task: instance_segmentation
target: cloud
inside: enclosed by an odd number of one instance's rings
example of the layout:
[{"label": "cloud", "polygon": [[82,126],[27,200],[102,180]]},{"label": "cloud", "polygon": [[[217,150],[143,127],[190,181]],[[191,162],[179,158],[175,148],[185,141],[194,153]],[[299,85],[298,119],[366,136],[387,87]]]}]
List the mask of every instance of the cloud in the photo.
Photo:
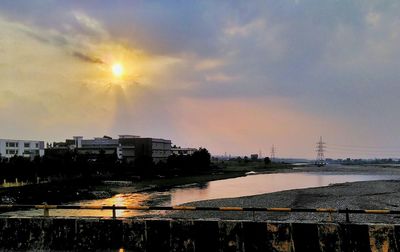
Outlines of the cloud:
[{"label": "cloud", "polygon": [[[234,124],[238,134],[245,132],[252,123],[236,123],[234,109],[243,118],[257,125],[246,143],[245,150],[256,148],[250,143],[258,141],[255,136],[264,134],[263,127],[269,128],[268,136],[288,137],[279,129],[269,126],[267,120],[256,118],[280,112],[283,117],[273,117],[281,124],[287,123],[286,117],[296,118],[298,126],[306,136],[295,141],[305,141],[319,135],[319,128],[332,129],[323,132],[328,139],[346,141],[397,143],[395,137],[400,121],[394,110],[400,103],[396,96],[400,91],[398,83],[400,62],[399,2],[390,0],[380,3],[370,0],[340,1],[294,1],[236,2],[214,1],[188,2],[138,1],[134,2],[54,1],[15,1],[0,2],[2,37],[0,41],[0,93],[12,92],[11,98],[0,101],[0,107],[22,112],[19,102],[26,100],[27,107],[38,109],[37,117],[28,116],[30,125],[62,126],[67,124],[75,130],[91,133],[88,127],[98,125],[99,130],[114,132],[126,130],[141,131],[149,135],[154,132],[186,141],[179,131],[183,128],[194,134],[195,141],[201,142],[207,136],[189,122],[196,121],[210,134],[215,130],[218,141],[209,144],[217,151],[235,146],[234,134],[227,125]],[[110,75],[110,64],[122,60],[127,71],[123,80],[115,81]],[[207,121],[208,116],[220,125],[210,125],[196,118],[196,111],[202,114],[201,120]],[[325,127],[324,120],[331,122],[335,127],[342,124],[347,126],[336,133],[334,127]],[[1,111],[8,121],[16,120],[15,115]],[[229,117],[223,120],[211,112],[205,111],[202,107]],[[294,127],[282,127],[288,132],[303,134]],[[290,153],[303,153],[299,143]],[[241,106],[258,113],[241,111]],[[39,132],[39,126],[33,126],[32,133]],[[10,124],[5,132],[14,133]],[[310,126],[309,120],[315,121],[317,126]],[[184,120],[175,115],[176,110]],[[281,100],[290,101],[290,106]]]},{"label": "cloud", "polygon": [[100,23],[99,21],[86,15],[85,13],[77,11],[72,11],[72,15],[77,22],[84,33],[89,34],[93,36],[95,35],[103,38],[108,36],[107,32]]},{"label": "cloud", "polygon": [[212,70],[220,68],[224,66],[225,64],[225,63],[222,59],[214,58],[207,58],[205,59],[197,59],[196,62],[195,69],[201,71],[208,70]]},{"label": "cloud", "polygon": [[213,73],[215,74],[210,74],[205,76],[206,81],[213,82],[231,82],[235,80],[236,79],[235,77],[230,75],[230,76],[223,73]]},{"label": "cloud", "polygon": [[232,36],[246,37],[264,30],[266,25],[264,20],[260,18],[255,19],[250,22],[245,24],[236,25],[234,23],[233,25],[229,25],[225,30],[225,34]]},{"label": "cloud", "polygon": [[86,62],[99,64],[103,64],[104,62],[104,61],[98,58],[92,57],[79,52],[74,52],[73,55],[74,56],[81,60],[85,61]]},{"label": "cloud", "polygon": [[[0,63],[0,115],[2,119],[2,131],[4,136],[20,138],[39,138],[52,141],[68,137],[74,134],[82,134],[91,136],[109,134],[120,128],[125,129],[122,125],[130,123],[125,116],[132,115],[129,111],[134,109],[145,110],[150,107],[151,90],[158,87],[159,83],[155,78],[161,78],[168,67],[176,63],[177,59],[160,55],[153,55],[108,39],[107,36],[101,37],[86,34],[64,33],[59,32],[21,23],[12,22],[6,19],[0,18],[0,28],[6,37],[0,41],[1,54]],[[110,64],[117,60],[123,62],[126,72],[123,79],[116,79],[111,75]],[[153,114],[143,114],[143,118],[132,117],[135,121],[140,120],[145,122],[153,118],[161,99],[154,104]],[[146,84],[147,92],[139,92],[150,101],[148,102],[137,96],[141,86]],[[52,43],[53,38],[65,36],[67,43],[63,44]],[[126,92],[125,99],[130,102],[121,103],[122,96],[120,92]],[[142,127],[144,132],[149,127]],[[77,47],[85,52],[77,51]]]}]

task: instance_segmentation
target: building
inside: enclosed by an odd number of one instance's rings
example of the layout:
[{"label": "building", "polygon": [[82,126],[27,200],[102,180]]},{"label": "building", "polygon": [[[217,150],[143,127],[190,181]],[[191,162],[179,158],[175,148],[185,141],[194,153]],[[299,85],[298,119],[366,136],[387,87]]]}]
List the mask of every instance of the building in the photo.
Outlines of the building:
[{"label": "building", "polygon": [[143,138],[133,135],[120,135],[117,140],[107,136],[94,138],[95,139],[85,139],[81,136],[74,136],[73,139],[68,139],[64,142],[59,143],[55,143],[47,149],[48,153],[57,154],[61,154],[71,150],[75,151],[80,154],[90,155],[94,159],[99,155],[101,150],[106,155],[117,155],[118,159],[129,162],[133,162],[137,157],[146,156],[152,158],[153,162],[157,163],[160,161],[166,161],[171,154],[171,140],[152,138]]},{"label": "building", "polygon": [[177,155],[191,155],[196,151],[199,149],[193,148],[184,148],[173,146],[171,149],[171,153]]},{"label": "building", "polygon": [[118,159],[127,161],[128,162],[133,162],[135,155],[135,146],[126,141],[127,137],[128,136],[124,136],[124,138],[114,139],[108,136],[98,137],[91,139],[85,139],[81,136],[74,136],[73,139],[66,139],[65,142],[55,142],[45,150],[50,155],[63,155],[69,151],[73,151],[77,154],[86,155],[90,158],[95,159],[102,153],[105,155],[116,155]]},{"label": "building", "polygon": [[167,159],[171,154],[171,140],[160,139],[156,138],[142,138],[138,137],[133,139],[134,145],[135,145],[136,157],[147,156],[147,157],[151,157],[154,163],[157,163],[161,161],[166,161]]},{"label": "building", "polygon": [[139,136],[129,135],[119,135],[119,149],[120,157],[118,158],[122,159],[127,162],[130,163],[134,161],[136,155],[135,148],[136,150],[135,144],[133,139],[137,138]]},{"label": "building", "polygon": [[21,140],[4,139],[0,139],[0,156],[3,158],[10,158],[16,155],[17,156],[21,156],[33,159],[36,156],[43,156],[44,154],[44,141]]},{"label": "building", "polygon": [[74,149],[78,154],[83,154],[96,158],[102,151],[106,155],[117,155],[118,159],[122,159],[120,147],[118,139],[113,139],[107,136],[101,137],[97,137],[93,139],[85,139],[81,136],[74,136],[73,139],[66,140],[70,149]]}]

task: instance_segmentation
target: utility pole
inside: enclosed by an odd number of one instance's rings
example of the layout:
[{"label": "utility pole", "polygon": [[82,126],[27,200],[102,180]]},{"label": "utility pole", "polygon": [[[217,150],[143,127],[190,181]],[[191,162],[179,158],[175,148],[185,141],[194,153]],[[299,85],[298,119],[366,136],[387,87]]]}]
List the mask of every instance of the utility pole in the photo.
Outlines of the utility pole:
[{"label": "utility pole", "polygon": [[275,157],[275,148],[273,144],[271,150],[270,156],[272,157],[270,157],[271,161],[274,161]]},{"label": "utility pole", "polygon": [[259,153],[259,159],[262,159],[262,152],[260,148]]},{"label": "utility pole", "polygon": [[320,139],[318,143],[317,141],[316,150],[317,154],[316,165],[319,166],[324,166],[326,164],[325,161],[324,153],[326,146],[326,142],[325,144],[322,140],[322,136],[320,136]]}]

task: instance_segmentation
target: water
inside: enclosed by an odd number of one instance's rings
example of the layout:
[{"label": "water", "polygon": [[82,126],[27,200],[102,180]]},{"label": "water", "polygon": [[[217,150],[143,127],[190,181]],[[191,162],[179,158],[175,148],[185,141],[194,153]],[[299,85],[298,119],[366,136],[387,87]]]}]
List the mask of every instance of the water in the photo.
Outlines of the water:
[{"label": "water", "polygon": [[[326,186],[331,184],[349,182],[379,180],[387,180],[400,179],[400,176],[380,175],[342,175],[322,173],[277,173],[275,174],[261,174],[222,180],[213,181],[202,184],[192,184],[173,188],[166,191],[159,191],[136,193],[130,193],[118,194],[110,198],[95,200],[89,200],[72,203],[70,205],[87,205],[91,206],[106,205],[134,205],[145,206],[143,205],[166,206],[177,205],[194,201],[246,196],[261,194],[293,189]],[[110,210],[50,210],[50,216],[75,216],[108,217],[112,214]],[[137,216],[150,213],[143,211],[133,211],[117,210],[116,217],[128,217]],[[29,211],[21,211],[5,214],[16,216],[38,216],[43,214],[43,210],[31,210]]]}]

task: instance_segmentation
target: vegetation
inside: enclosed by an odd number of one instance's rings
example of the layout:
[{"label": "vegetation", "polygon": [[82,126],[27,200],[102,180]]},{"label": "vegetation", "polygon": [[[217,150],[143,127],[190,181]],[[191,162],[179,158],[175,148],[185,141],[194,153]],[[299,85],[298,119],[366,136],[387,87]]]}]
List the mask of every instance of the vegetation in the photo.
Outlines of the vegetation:
[{"label": "vegetation", "polygon": [[15,156],[9,159],[0,159],[0,178],[5,179],[11,179],[18,178],[22,180],[36,181],[36,177],[50,177],[53,179],[75,179],[79,178],[88,179],[99,178],[103,177],[110,178],[115,178],[131,176],[136,177],[149,178],[159,176],[167,176],[193,174],[200,172],[211,170],[211,156],[206,148],[202,148],[191,155],[171,155],[166,162],[159,161],[156,165],[150,156],[141,156],[137,158],[134,163],[130,163],[118,160],[116,152],[112,155],[106,155],[104,150],[100,150],[99,154],[94,157],[88,153],[82,154],[72,151],[67,151],[61,154],[51,153],[41,157],[37,156],[32,160],[19,156]]},{"label": "vegetation", "polygon": [[[0,179],[26,181],[36,182],[37,177],[48,179],[54,183],[27,185],[22,187],[0,188],[0,201],[4,204],[16,203],[23,204],[34,204],[45,202],[52,204],[57,204],[84,199],[91,199],[101,197],[109,197],[113,194],[123,192],[124,188],[120,187],[110,187],[101,183],[102,180],[135,180],[134,190],[143,190],[168,188],[179,185],[194,183],[205,183],[209,181],[243,176],[245,172],[250,171],[264,172],[289,167],[285,164],[269,163],[268,159],[260,160],[251,160],[247,158],[239,158],[228,160],[211,159],[211,156],[207,149],[202,148],[191,155],[172,155],[165,162],[153,163],[151,158],[146,156],[138,157],[134,163],[123,162],[117,159],[116,153],[107,156],[103,150],[96,155],[82,154],[74,152],[66,152],[62,154],[48,153],[43,158],[37,157],[32,160],[16,156],[8,160],[3,159],[0,163]],[[99,190],[103,192],[101,196],[90,192]]]},{"label": "vegetation", "polygon": [[247,172],[251,171],[260,172],[266,172],[275,171],[279,169],[287,169],[293,167],[290,164],[281,162],[272,162],[268,156],[263,159],[259,159],[253,160],[246,157],[240,157],[232,158],[228,160],[223,160],[213,159],[213,163],[219,167],[222,171],[227,172]]},{"label": "vegetation", "polygon": [[[189,183],[210,181],[211,180],[242,176],[246,172],[253,171],[260,172],[273,171],[284,168],[290,168],[289,164],[275,163],[268,158],[253,160],[246,157],[239,157],[228,160],[211,159],[211,156],[207,149],[202,148],[190,155],[172,155],[164,162],[154,163],[151,157],[145,156],[137,157],[133,163],[126,162],[118,160],[116,152],[111,155],[101,151],[95,155],[87,153],[83,154],[72,151],[67,151],[63,153],[47,153],[42,157],[36,157],[32,160],[18,156],[14,156],[8,160],[4,159],[0,160],[0,179],[15,180],[36,182],[38,177],[45,180],[56,181],[66,181],[73,180],[82,184],[91,184],[96,183],[101,180],[108,179],[136,180],[135,185],[139,185],[143,182],[143,186],[150,183],[161,187]],[[139,183],[138,179],[145,181]]]}]

